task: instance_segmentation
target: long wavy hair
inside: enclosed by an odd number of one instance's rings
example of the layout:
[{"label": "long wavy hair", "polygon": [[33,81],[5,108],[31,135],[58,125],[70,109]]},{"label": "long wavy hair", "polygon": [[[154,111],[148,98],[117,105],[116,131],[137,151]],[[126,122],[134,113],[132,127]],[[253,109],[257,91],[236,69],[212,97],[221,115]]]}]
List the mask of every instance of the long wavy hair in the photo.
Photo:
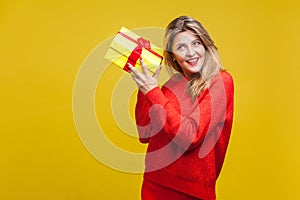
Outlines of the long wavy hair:
[{"label": "long wavy hair", "polygon": [[166,29],[164,40],[165,41],[164,46],[164,62],[167,67],[169,72],[174,73],[174,70],[182,74],[183,76],[183,71],[181,67],[174,58],[174,53],[173,55],[172,48],[174,39],[177,34],[186,31],[190,31],[200,38],[205,48],[205,59],[202,67],[199,72],[190,77],[188,83],[188,94],[195,100],[201,93],[201,92],[209,86],[211,78],[223,69],[221,65],[218,51],[213,41],[206,30],[199,21],[187,16],[180,16],[169,23]]}]

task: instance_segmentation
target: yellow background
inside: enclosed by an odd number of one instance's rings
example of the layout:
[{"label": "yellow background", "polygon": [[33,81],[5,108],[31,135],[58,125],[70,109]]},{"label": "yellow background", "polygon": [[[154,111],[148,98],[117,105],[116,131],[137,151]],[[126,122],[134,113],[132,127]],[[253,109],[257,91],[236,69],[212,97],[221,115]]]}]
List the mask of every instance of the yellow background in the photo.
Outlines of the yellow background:
[{"label": "yellow background", "polygon": [[[103,165],[86,150],[79,138],[74,123],[72,111],[72,92],[75,79],[82,63],[92,49],[111,36],[123,25],[129,28],[154,27],[164,27],[174,18],[183,14],[189,15],[201,21],[208,30],[219,48],[223,64],[233,75],[235,82],[235,118],[231,141],[223,170],[218,181],[217,194],[220,200],[275,199],[298,199],[300,184],[300,107],[299,60],[300,46],[299,3],[295,0],[268,0],[242,1],[238,0],[216,1],[174,1],[116,0],[105,3],[99,1],[15,1],[1,0],[0,5],[0,42],[1,56],[0,87],[1,99],[0,180],[0,199],[66,199],[70,200],[119,199],[138,200],[142,175],[119,172]],[[117,141],[120,146],[140,145],[140,149],[145,148],[135,141]],[[112,80],[122,73],[112,73]]]}]

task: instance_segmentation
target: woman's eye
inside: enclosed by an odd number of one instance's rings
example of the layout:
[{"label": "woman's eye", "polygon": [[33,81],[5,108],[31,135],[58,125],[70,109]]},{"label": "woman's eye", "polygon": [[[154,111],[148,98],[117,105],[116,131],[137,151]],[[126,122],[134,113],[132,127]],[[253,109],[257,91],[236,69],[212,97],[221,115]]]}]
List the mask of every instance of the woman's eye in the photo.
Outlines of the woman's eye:
[{"label": "woman's eye", "polygon": [[184,47],[183,45],[178,45],[177,48],[177,50],[181,50],[185,48]]},{"label": "woman's eye", "polygon": [[193,45],[198,46],[202,44],[198,41],[194,41],[193,44]]}]

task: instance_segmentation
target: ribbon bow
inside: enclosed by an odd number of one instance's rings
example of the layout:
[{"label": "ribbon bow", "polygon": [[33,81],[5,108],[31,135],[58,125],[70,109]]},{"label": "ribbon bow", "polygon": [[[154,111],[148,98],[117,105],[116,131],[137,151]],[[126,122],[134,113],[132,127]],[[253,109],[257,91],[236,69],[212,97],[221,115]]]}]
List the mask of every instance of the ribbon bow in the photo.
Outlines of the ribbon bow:
[{"label": "ribbon bow", "polygon": [[163,57],[156,52],[151,49],[150,41],[143,38],[139,38],[136,40],[125,34],[121,32],[119,32],[117,33],[129,40],[137,44],[137,46],[136,46],[128,57],[128,59],[124,67],[123,66],[123,70],[127,71],[127,72],[131,70],[128,68],[128,64],[130,64],[133,66],[135,66],[137,61],[141,56],[143,47],[144,48],[148,50],[148,51],[162,59]]}]

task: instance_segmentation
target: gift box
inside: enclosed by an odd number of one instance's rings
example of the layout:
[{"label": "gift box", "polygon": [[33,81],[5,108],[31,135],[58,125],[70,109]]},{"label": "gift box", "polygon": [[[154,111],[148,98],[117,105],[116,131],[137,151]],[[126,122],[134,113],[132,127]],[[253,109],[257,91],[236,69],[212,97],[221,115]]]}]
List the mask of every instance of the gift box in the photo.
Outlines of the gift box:
[{"label": "gift box", "polygon": [[154,73],[161,64],[164,56],[161,56],[161,50],[156,46],[149,41],[141,37],[133,32],[129,30],[124,27],[123,26],[114,38],[105,56],[105,58],[124,70],[128,72],[130,70],[128,67],[128,63],[137,68],[141,68],[140,60],[140,56],[144,61],[148,70],[153,73]]}]

